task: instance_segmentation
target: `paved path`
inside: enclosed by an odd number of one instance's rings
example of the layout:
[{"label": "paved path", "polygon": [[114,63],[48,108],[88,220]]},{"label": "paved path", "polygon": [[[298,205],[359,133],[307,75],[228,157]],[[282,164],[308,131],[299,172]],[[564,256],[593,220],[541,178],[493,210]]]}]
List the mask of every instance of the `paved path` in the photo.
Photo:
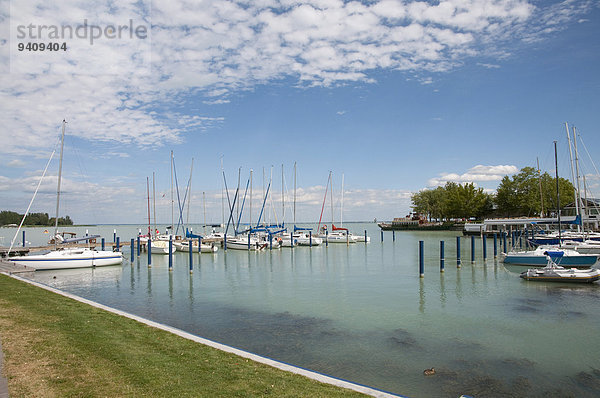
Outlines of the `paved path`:
[{"label": "paved path", "polygon": [[1,343],[0,341],[0,398],[9,398],[8,391],[7,381],[4,377],[2,373],[2,365],[3,359]]}]

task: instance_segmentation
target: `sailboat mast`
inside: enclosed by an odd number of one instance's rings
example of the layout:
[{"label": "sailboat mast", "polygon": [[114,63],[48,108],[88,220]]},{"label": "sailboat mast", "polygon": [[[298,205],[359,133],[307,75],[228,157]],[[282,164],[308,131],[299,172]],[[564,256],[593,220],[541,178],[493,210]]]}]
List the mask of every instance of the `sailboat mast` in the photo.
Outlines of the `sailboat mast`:
[{"label": "sailboat mast", "polygon": [[330,175],[331,193],[330,197],[331,209],[331,215],[332,219],[331,220],[332,228],[333,230],[334,218],[334,214],[333,195],[333,182],[332,171],[330,171]]},{"label": "sailboat mast", "polygon": [[186,224],[189,224],[189,213],[191,198],[192,192],[191,194],[192,180],[192,176],[194,159],[193,157],[191,163],[190,176],[188,186],[187,208],[186,220]]},{"label": "sailboat mast", "polygon": [[541,208],[540,217],[544,218],[544,205],[543,198],[542,185],[541,174],[539,164],[539,158],[536,158],[537,163],[538,179],[540,192]]},{"label": "sailboat mast", "polygon": [[173,183],[173,151],[171,151],[171,226],[170,233],[172,233],[174,224],[174,202]]},{"label": "sailboat mast", "polygon": [[344,192],[344,174],[342,174],[341,196],[340,217],[340,227],[343,227],[343,210]]},{"label": "sailboat mast", "polygon": [[558,142],[554,141],[554,145],[555,165],[556,189],[557,199],[557,213],[558,225],[559,243],[559,247],[561,243],[561,230],[560,203],[559,181],[558,173],[557,158],[557,151],[556,147],[557,143]]},{"label": "sailboat mast", "polygon": [[[153,217],[154,225],[153,223],[154,229],[154,233],[156,236],[156,229],[157,231],[156,224],[156,202],[155,183],[155,172],[153,172],[153,195],[152,193],[153,201]],[[149,239],[151,236],[152,235],[149,235]]]},{"label": "sailboat mast", "polygon": [[205,198],[205,194],[204,190],[202,194],[203,198],[203,217],[204,219],[203,232],[205,236],[206,220],[206,203]]},{"label": "sailboat mast", "polygon": [[575,153],[575,161],[576,183],[577,192],[576,195],[576,200],[578,205],[579,211],[578,213],[581,217],[581,221],[578,225],[578,233],[580,230],[580,226],[583,226],[584,210],[583,204],[581,200],[580,182],[579,167],[579,162],[577,144],[576,130],[574,125],[573,128],[573,141]]},{"label": "sailboat mast", "polygon": [[149,177],[147,177],[147,201],[148,229],[148,236],[150,239],[151,235],[151,226],[150,207],[150,203],[149,184]]},{"label": "sailboat mast", "polygon": [[293,213],[293,217],[294,227],[296,224],[296,162],[294,162],[294,190]]},{"label": "sailboat mast", "polygon": [[64,147],[64,143],[65,129],[66,122],[63,118],[62,127],[61,142],[61,146],[59,162],[58,180],[57,187],[57,195],[56,210],[54,238],[55,244],[55,248],[56,250],[58,240],[57,240],[56,236],[58,233],[58,223],[59,213],[60,193],[62,173],[63,151]]},{"label": "sailboat mast", "polygon": [[281,168],[281,172],[282,190],[281,194],[282,200],[282,225],[284,224],[285,220],[285,208],[284,183],[284,166],[282,163]]},{"label": "sailboat mast", "polygon": [[[571,144],[570,134],[568,124],[569,123],[565,122],[566,131],[567,135],[569,151],[570,159],[571,173],[572,181],[573,185],[576,185],[575,177],[574,173],[575,167],[573,163],[573,158]],[[574,195],[576,211],[576,215],[580,215],[578,196],[577,190],[576,192],[575,190]],[[579,232],[580,232],[580,228],[579,224],[577,225],[578,231]]]},{"label": "sailboat mast", "polygon": [[250,194],[249,213],[249,227],[251,230],[252,226],[252,206],[253,186],[253,171],[254,170],[250,169]]}]

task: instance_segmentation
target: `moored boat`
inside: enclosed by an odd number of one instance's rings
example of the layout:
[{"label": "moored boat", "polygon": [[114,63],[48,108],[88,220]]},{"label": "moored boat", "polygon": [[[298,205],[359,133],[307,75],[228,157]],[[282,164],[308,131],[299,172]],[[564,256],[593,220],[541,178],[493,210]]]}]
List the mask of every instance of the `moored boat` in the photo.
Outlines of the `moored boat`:
[{"label": "moored boat", "polygon": [[557,264],[564,255],[564,251],[546,251],[545,254],[547,258],[547,265],[543,268],[532,268],[525,271],[520,274],[520,277],[526,280],[531,281],[558,282],[591,283],[600,279],[600,270],[589,268],[584,269],[568,268],[563,267]]},{"label": "moored boat", "polygon": [[598,260],[599,255],[589,254],[583,254],[571,249],[564,249],[553,246],[541,246],[531,251],[509,251],[511,252],[501,254],[502,261],[506,264],[514,265],[533,266],[541,267],[547,265],[547,257],[545,253],[548,251],[559,251],[563,253],[561,257],[557,259],[557,264],[562,266],[577,267],[592,267]]},{"label": "moored boat", "polygon": [[94,267],[102,266],[117,265],[122,263],[122,252],[105,251],[86,248],[62,248],[42,254],[22,256],[10,257],[9,260],[23,266],[30,267],[36,270],[45,270]]}]

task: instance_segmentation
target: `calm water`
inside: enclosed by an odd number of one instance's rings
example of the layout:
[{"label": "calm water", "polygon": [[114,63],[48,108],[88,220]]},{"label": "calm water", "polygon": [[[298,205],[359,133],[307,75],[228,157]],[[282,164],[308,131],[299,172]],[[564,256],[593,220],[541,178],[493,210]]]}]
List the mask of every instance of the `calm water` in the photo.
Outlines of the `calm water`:
[{"label": "calm water", "polygon": [[[125,248],[123,266],[79,270],[37,272],[33,279],[96,301],[170,325],[213,340],[292,364],[411,397],[456,397],[462,394],[477,396],[600,396],[600,321],[598,315],[600,285],[580,286],[523,281],[518,276],[519,268],[508,269],[493,259],[492,240],[488,241],[488,260],[483,262],[481,239],[476,239],[477,262],[470,264],[470,240],[461,238],[463,268],[456,268],[456,232],[396,232],[395,243],[389,231],[382,244],[376,224],[347,224],[357,234],[367,229],[372,241],[368,244],[331,244],[327,247],[285,249],[256,253],[229,250],[194,256],[194,272],[190,276],[188,253],[175,254],[173,272],[168,272],[168,257],[154,255],[149,269],[145,252],[130,265],[129,249]],[[138,231],[132,226],[88,227],[90,233],[100,233],[112,242],[114,227],[122,241],[129,241]],[[418,240],[425,240],[425,279],[418,278]],[[27,229],[26,239],[39,244],[48,238],[41,229]],[[445,240],[446,272],[439,273],[439,240]],[[8,244],[15,230],[1,228],[0,233]],[[436,367],[437,375],[424,377],[423,369]],[[86,228],[71,228],[83,234]]]}]

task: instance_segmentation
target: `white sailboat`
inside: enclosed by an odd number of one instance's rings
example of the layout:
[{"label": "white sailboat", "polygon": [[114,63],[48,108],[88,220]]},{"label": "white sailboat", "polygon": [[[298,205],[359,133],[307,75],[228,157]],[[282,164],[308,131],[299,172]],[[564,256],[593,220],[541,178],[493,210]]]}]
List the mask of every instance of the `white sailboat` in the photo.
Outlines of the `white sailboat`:
[{"label": "white sailboat", "polygon": [[[118,265],[122,263],[122,252],[117,252],[91,249],[89,248],[58,248],[58,224],[60,197],[60,191],[62,172],[62,165],[65,129],[66,121],[63,119],[62,128],[58,180],[55,226],[55,249],[49,252],[42,254],[12,257],[8,259],[20,265],[28,266],[36,270],[43,270],[92,267],[114,265]],[[80,240],[89,239],[87,237]]]}]

